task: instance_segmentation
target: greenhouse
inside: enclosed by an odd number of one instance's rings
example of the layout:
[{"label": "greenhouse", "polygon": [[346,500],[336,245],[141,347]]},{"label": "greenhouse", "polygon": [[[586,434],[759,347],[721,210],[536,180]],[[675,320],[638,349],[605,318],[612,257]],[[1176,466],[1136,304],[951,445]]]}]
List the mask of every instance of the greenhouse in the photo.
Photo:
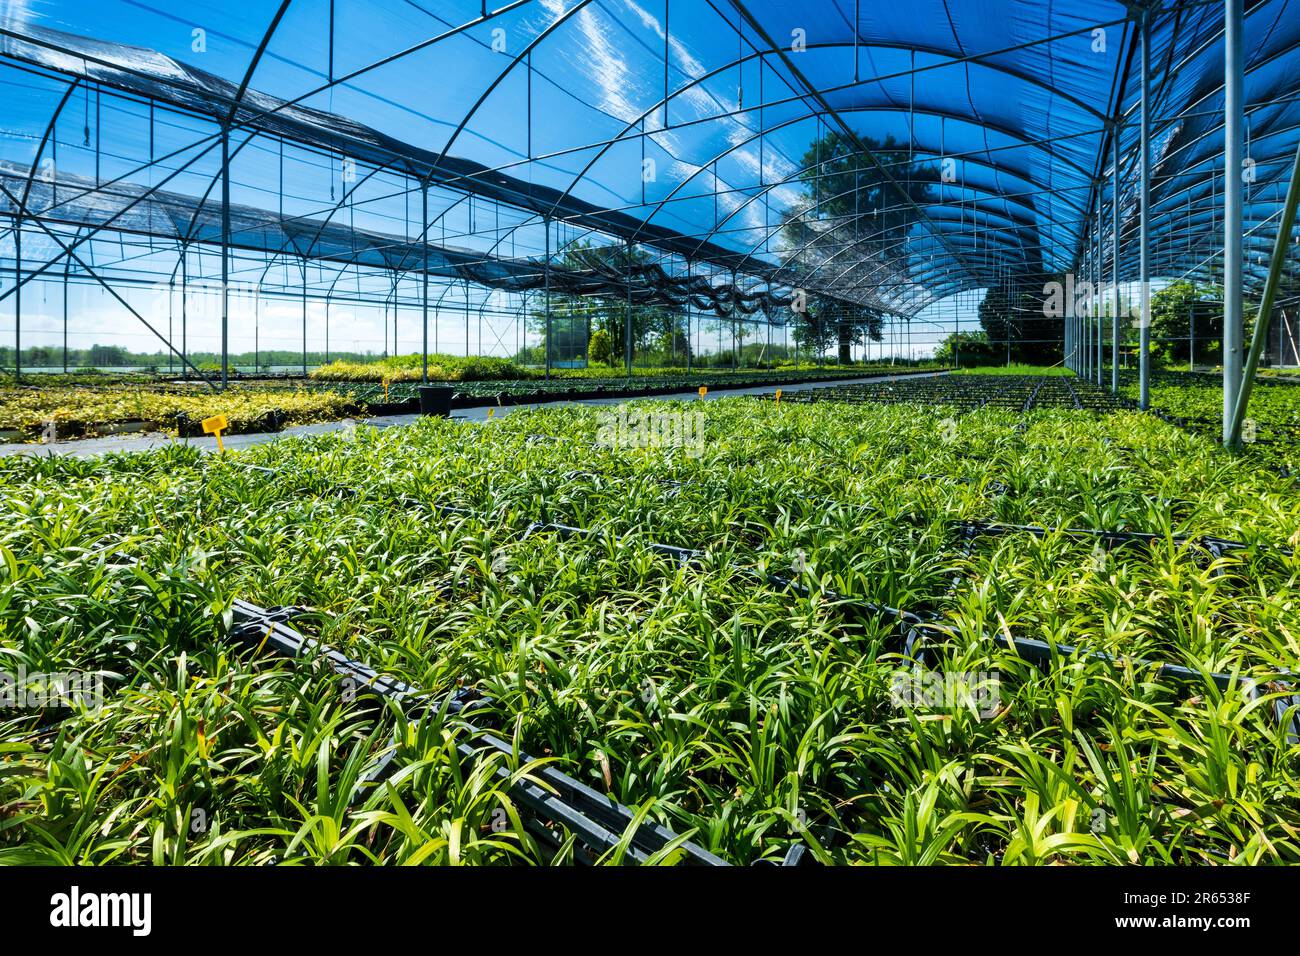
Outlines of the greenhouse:
[{"label": "greenhouse", "polygon": [[1300,3],[1295,0],[812,0],[438,0],[6,1],[0,17],[0,863],[50,866],[384,864],[779,866],[906,865],[1217,865],[1300,864],[1300,230]]}]

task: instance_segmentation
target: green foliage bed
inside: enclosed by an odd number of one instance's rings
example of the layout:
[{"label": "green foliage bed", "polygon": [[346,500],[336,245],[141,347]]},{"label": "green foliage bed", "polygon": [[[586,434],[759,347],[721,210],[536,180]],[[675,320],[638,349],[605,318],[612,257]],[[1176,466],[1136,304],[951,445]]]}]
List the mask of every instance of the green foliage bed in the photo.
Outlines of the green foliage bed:
[{"label": "green foliage bed", "polygon": [[[250,656],[222,638],[231,599],[311,608],[296,626],[435,695],[470,686],[493,699],[485,719],[523,748],[738,864],[775,856],[799,840],[827,863],[1300,863],[1297,751],[1262,700],[1205,681],[1170,686],[1141,668],[1063,654],[1043,671],[989,639],[1000,633],[1267,680],[1300,658],[1300,559],[1278,549],[1300,545],[1300,500],[1294,487],[1148,415],[932,409],[734,400],[693,404],[638,403],[638,412],[705,415],[702,447],[600,446],[601,411],[554,407],[477,425],[429,419],[407,428],[292,439],[217,458],[185,449],[104,459],[0,462],[0,655],[30,672],[103,671],[104,706],[67,715],[0,711],[0,863],[512,863],[549,861],[488,769],[457,755],[457,720],[433,714],[413,723],[347,701],[326,669]],[[864,601],[934,612],[927,666],[935,672],[997,675],[997,707],[900,703],[893,689],[906,664],[891,621],[860,612]],[[954,526],[971,520],[1155,532],[1165,545],[1104,553],[1062,535],[1009,535],[970,546]],[[1207,562],[1176,545],[1176,535],[1216,535],[1253,546]],[[400,770],[382,786],[360,781],[395,738]],[[592,537],[525,532],[534,521],[594,528]],[[686,567],[649,547],[657,542],[706,552]],[[810,596],[766,582],[768,572],[795,576]]]}]

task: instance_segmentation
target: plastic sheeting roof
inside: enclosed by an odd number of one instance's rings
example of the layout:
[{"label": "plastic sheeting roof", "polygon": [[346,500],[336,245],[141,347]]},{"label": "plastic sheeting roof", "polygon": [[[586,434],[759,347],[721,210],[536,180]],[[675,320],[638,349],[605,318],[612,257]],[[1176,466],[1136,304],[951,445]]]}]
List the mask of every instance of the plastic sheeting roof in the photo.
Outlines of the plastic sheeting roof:
[{"label": "plastic sheeting roof", "polygon": [[[817,290],[874,308],[908,315],[953,292],[1073,269],[1098,236],[1110,256],[1112,135],[1119,135],[1124,280],[1136,277],[1137,31],[1127,6],[1111,0],[816,0],[522,0],[490,10],[479,1],[301,0],[188,4],[171,10],[159,0],[12,2],[0,33],[0,60],[18,71],[0,79],[26,91],[7,117],[0,159],[34,171],[59,147],[83,177],[94,109],[97,165],[115,155],[125,177],[142,184],[136,160],[167,152],[137,113],[104,120],[92,84],[158,100],[213,121],[232,117],[238,133],[288,140],[383,168],[373,199],[353,187],[348,215],[355,228],[391,235],[395,196],[401,193],[409,233],[411,187],[389,180],[399,175],[443,186],[432,211],[445,227],[454,214],[459,245],[487,259],[504,254],[507,234],[515,256],[543,255],[541,214],[574,226],[573,239],[632,240],[660,250],[670,272],[688,261]],[[1223,165],[1223,4],[1166,1],[1152,20],[1152,275],[1210,277],[1221,268]],[[1300,125],[1300,0],[1269,0],[1246,4],[1248,151],[1252,170],[1245,204],[1248,282],[1261,282]],[[294,176],[266,145],[250,147],[231,168],[241,205],[299,218],[337,214],[332,158],[328,173]],[[209,153],[167,185],[201,204],[214,202],[217,166]],[[491,231],[464,211],[459,189],[497,204]],[[172,119],[170,149],[211,138],[212,129]],[[852,179],[885,186],[842,190],[846,165]],[[1107,206],[1098,228],[1098,195]]]}]

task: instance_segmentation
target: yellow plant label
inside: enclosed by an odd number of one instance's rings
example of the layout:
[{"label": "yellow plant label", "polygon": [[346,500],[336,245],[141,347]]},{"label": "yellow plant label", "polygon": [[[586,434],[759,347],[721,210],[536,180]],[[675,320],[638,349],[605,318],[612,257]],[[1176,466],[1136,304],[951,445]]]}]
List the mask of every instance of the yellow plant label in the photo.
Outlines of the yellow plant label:
[{"label": "yellow plant label", "polygon": [[775,390],[775,401],[777,405],[779,405],[782,393],[780,389]]},{"label": "yellow plant label", "polygon": [[219,452],[224,452],[224,445],[222,439],[222,433],[228,426],[227,418],[224,414],[211,417],[202,421],[202,428],[205,433],[215,435],[217,445]]},{"label": "yellow plant label", "polygon": [[707,393],[707,386],[700,386],[698,392],[700,398],[704,398]]}]

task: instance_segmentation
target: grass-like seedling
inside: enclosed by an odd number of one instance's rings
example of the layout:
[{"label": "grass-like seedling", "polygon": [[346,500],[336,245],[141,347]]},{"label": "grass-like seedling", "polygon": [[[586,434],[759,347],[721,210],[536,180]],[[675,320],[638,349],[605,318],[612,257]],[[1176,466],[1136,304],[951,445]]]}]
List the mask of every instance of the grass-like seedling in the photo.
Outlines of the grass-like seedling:
[{"label": "grass-like seedling", "polygon": [[[436,698],[469,687],[487,699],[481,720],[517,746],[735,863],[777,858],[795,841],[826,862],[937,863],[1298,862],[1295,745],[1272,713],[1270,681],[1297,666],[1300,500],[1275,476],[1145,414],[982,408],[958,415],[952,406],[813,404],[734,399],[708,403],[636,403],[637,421],[699,414],[698,429],[610,431],[607,410],[549,407],[478,425],[429,419],[411,427],[298,438],[219,457],[181,449],[128,457],[0,463],[0,656],[30,672],[102,672],[106,692],[98,707],[17,709],[0,715],[0,862],[566,862],[579,848],[539,844],[495,770],[500,756],[468,762],[457,746],[474,735],[437,706],[411,718],[348,697],[329,668],[253,656],[225,638],[232,600],[308,608],[295,626]],[[1148,531],[1165,543],[1106,549],[1051,528]],[[1249,545],[1209,560],[1178,542],[1208,535]],[[972,539],[960,530],[969,521],[1048,528]],[[1205,680],[1163,682],[1137,659],[1177,663]],[[906,629],[880,606],[911,611],[924,663],[907,656]],[[395,745],[395,772],[376,784],[366,772]],[[1009,638],[1044,642],[1048,660],[1028,661]],[[1208,674],[1240,678],[1224,690]]]},{"label": "grass-like seedling", "polygon": [[[1289,478],[1300,474],[1300,460],[1296,454],[1296,443],[1300,436],[1300,383],[1280,377],[1262,376],[1253,388],[1243,435],[1245,452],[1250,458],[1279,469]],[[1183,427],[1214,440],[1221,439],[1223,406],[1221,377],[1200,373],[1174,372],[1153,372],[1151,380],[1151,407],[1169,416]],[[1137,399],[1138,381],[1135,373],[1126,373],[1121,380],[1122,392],[1131,399]]]}]

